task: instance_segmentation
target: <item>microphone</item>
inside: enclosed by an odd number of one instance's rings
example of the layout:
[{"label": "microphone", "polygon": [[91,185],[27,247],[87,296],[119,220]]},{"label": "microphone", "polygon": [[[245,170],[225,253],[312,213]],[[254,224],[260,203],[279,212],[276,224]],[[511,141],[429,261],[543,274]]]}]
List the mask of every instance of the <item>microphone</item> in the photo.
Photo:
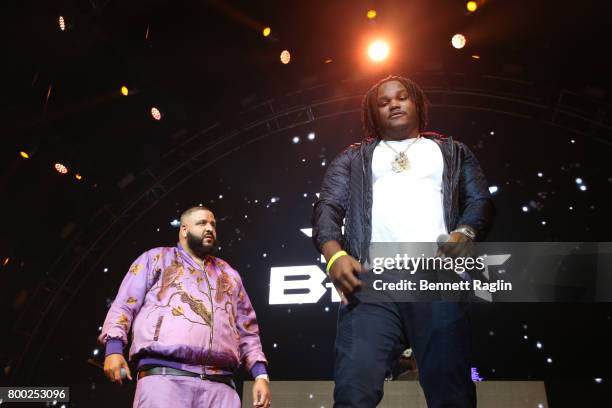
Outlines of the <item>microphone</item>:
[{"label": "microphone", "polygon": [[[438,236],[437,240],[436,240],[439,248],[441,251],[442,246],[448,242],[450,238],[450,234],[443,233]],[[460,273],[456,272],[459,277],[464,280],[468,281],[472,281],[472,280],[471,276],[466,271]],[[447,255],[443,254],[444,258]]]},{"label": "microphone", "polygon": [[450,235],[445,233],[438,235],[437,241],[438,247],[440,247],[444,245],[450,239]]}]

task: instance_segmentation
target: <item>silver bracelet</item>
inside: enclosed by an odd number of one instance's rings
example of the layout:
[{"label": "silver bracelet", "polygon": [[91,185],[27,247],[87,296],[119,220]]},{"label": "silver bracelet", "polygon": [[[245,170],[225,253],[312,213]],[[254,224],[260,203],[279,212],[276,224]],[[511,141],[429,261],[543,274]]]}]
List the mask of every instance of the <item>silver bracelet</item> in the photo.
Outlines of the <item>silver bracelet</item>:
[{"label": "silver bracelet", "polygon": [[452,233],[457,232],[462,234],[467,237],[471,240],[474,241],[476,237],[476,235],[473,229],[469,227],[465,226],[461,226],[452,231]]}]

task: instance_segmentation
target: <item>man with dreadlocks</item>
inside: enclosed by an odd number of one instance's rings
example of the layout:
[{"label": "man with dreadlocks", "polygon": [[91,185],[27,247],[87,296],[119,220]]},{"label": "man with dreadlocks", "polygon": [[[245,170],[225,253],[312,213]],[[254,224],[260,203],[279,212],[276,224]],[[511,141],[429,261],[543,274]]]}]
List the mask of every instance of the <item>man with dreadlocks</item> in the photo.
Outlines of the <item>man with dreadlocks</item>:
[{"label": "man with dreadlocks", "polygon": [[448,255],[453,255],[469,242],[484,239],[492,223],[494,210],[485,178],[475,157],[464,144],[439,134],[423,132],[427,122],[427,100],[422,90],[410,79],[391,75],[373,86],[364,97],[362,105],[365,139],[360,143],[351,145],[336,157],[327,170],[313,214],[313,241],[328,262],[327,270],[342,299],[339,313],[335,346],[335,407],[374,407],[382,400],[384,380],[408,341],[414,352],[419,369],[419,379],[429,407],[476,407],[475,386],[471,380],[469,330],[465,304],[443,301],[415,302],[366,302],[359,299],[362,282],[359,277],[369,259],[371,244],[377,242],[435,242],[442,234],[450,234],[449,242],[457,245],[445,246]]},{"label": "man with dreadlocks", "polygon": [[130,369],[123,355],[123,349],[128,342],[128,335],[131,326],[133,335],[129,354],[138,369],[136,393],[133,406],[140,408],[198,408],[203,407],[240,408],[240,403],[232,378],[234,372],[242,363],[255,379],[253,387],[253,400],[256,407],[268,408],[270,403],[266,358],[262,351],[256,316],[239,274],[228,263],[212,255],[216,242],[216,222],[213,212],[202,206],[189,208],[180,216],[179,243],[174,247],[158,247],[145,252],[132,264],[107,315],[98,341],[106,347],[104,370],[109,380],[119,383],[126,377],[132,379]]}]

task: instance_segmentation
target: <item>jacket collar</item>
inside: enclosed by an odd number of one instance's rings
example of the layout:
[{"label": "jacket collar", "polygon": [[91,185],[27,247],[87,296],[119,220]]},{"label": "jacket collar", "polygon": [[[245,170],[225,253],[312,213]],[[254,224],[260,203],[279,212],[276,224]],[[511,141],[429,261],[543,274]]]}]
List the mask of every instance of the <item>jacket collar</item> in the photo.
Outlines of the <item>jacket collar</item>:
[{"label": "jacket collar", "polygon": [[[447,143],[453,140],[452,138],[445,136],[435,132],[421,132],[420,135],[422,137],[433,140],[439,143]],[[380,139],[373,137],[367,137],[362,140],[362,145],[378,144]]]},{"label": "jacket collar", "polygon": [[[181,242],[177,242],[176,246],[176,250],[183,260],[190,264],[193,267],[200,270],[202,269],[202,265],[187,252],[184,248],[180,243]],[[206,264],[214,260],[214,258],[212,255],[208,255],[206,259],[205,260],[205,264]]]}]

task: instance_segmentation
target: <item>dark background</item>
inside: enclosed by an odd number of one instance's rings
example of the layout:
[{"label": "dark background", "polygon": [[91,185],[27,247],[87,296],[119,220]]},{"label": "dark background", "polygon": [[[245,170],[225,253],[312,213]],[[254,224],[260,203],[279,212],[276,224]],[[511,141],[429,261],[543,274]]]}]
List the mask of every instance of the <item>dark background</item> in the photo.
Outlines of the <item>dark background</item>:
[{"label": "dark background", "polygon": [[[452,136],[466,143],[476,154],[491,186],[500,188],[493,196],[499,213],[489,241],[609,241],[612,176],[608,164],[612,146],[610,62],[606,59],[610,33],[605,2],[489,1],[473,14],[466,13],[463,1],[330,1],[290,2],[78,0],[14,2],[7,7],[5,22],[7,30],[1,108],[0,190],[4,220],[0,231],[2,336],[0,358],[2,383],[18,385],[69,385],[73,391],[71,406],[89,407],[131,402],[134,386],[114,387],[88,359],[102,360],[103,350],[95,357],[97,331],[131,261],[148,248],[175,244],[178,231],[169,224],[187,207],[201,203],[213,209],[219,222],[220,255],[240,271],[259,317],[262,339],[273,380],[331,379],[336,310],[327,293],[316,305],[268,306],[270,267],[318,264],[318,253],[300,229],[309,227],[312,206],[327,164],[342,148],[362,137],[358,99],[372,83],[391,72],[412,77],[424,87],[432,102],[429,130]],[[544,380],[551,407],[606,405],[611,399],[612,306],[608,304],[497,304],[476,306],[472,312],[476,368],[484,380]],[[368,39],[383,34],[392,44],[391,60],[376,67],[363,56]],[[451,48],[450,37],[458,31],[466,34],[469,43],[462,51]],[[157,106],[165,115],[160,122],[150,119],[150,106]],[[291,64],[281,65],[278,57],[283,48],[291,51]],[[70,173],[61,176],[52,169],[55,162],[67,164]],[[66,17],[68,30],[58,30],[58,15]],[[379,14],[373,22],[364,17],[370,7]],[[271,38],[261,37],[262,27],[271,26]],[[119,95],[121,85],[129,86],[130,97]],[[335,101],[324,108],[315,104],[322,99]],[[575,178],[581,178],[588,189],[581,192]],[[31,154],[27,161],[18,156],[22,150]],[[275,118],[292,107],[298,112]]]}]

